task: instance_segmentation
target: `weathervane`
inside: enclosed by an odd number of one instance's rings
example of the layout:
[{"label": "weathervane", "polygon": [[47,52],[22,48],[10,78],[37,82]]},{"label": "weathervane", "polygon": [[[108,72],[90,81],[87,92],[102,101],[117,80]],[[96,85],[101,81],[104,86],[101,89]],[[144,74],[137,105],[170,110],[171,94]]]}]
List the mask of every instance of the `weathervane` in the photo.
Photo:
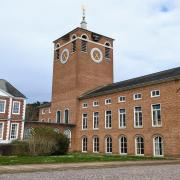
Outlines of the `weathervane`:
[{"label": "weathervane", "polygon": [[86,29],[87,29],[87,23],[85,19],[86,18],[85,13],[85,8],[83,4],[82,7],[82,15],[81,28]]}]

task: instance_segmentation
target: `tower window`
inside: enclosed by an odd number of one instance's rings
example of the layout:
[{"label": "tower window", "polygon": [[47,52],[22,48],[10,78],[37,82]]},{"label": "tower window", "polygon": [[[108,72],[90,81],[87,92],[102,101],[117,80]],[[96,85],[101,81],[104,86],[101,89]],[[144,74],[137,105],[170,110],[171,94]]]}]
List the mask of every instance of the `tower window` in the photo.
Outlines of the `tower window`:
[{"label": "tower window", "polygon": [[56,59],[59,59],[60,57],[59,53],[60,55],[59,50],[60,49],[57,49],[56,52]]},{"label": "tower window", "polygon": [[72,52],[76,52],[76,36],[75,33],[72,37]]},{"label": "tower window", "polygon": [[85,35],[82,35],[81,39],[82,37],[81,44],[81,51],[83,52],[87,52],[87,39],[89,38]]},{"label": "tower window", "polygon": [[107,42],[105,44],[105,57],[106,59],[110,59],[110,44],[111,43]]},{"label": "tower window", "polygon": [[64,121],[67,125],[69,121],[69,110],[67,109],[65,109],[64,114]]}]

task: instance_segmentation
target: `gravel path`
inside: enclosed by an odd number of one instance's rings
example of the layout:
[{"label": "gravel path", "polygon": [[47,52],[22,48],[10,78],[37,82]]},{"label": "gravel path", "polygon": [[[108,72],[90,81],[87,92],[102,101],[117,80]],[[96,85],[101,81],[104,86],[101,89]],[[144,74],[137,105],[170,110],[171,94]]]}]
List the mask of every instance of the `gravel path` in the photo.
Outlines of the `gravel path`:
[{"label": "gravel path", "polygon": [[178,165],[169,165],[147,166],[135,166],[131,167],[109,168],[90,169],[72,170],[60,171],[42,172],[26,173],[10,174],[6,174],[0,175],[0,180],[180,180],[180,164],[176,164]]}]

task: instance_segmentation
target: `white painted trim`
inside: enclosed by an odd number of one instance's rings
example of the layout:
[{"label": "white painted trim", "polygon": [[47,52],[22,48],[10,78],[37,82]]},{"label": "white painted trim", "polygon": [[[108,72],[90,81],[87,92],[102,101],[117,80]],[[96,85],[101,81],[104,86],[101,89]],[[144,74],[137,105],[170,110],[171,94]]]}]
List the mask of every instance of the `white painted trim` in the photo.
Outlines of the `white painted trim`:
[{"label": "white painted trim", "polygon": [[[94,136],[93,137],[93,153],[99,153],[99,151],[95,151],[94,148],[95,147],[94,144],[95,141],[94,140],[95,138],[98,138],[99,141],[99,137],[96,135]],[[98,147],[100,149],[99,143],[100,144],[99,142]]]},{"label": "white painted trim", "polygon": [[23,111],[22,120],[25,121],[25,117],[26,107],[26,100],[24,100],[23,104],[24,102],[23,107]]},{"label": "white painted trim", "polygon": [[[99,106],[99,102],[100,101],[96,100],[94,101],[93,102],[93,107],[98,107]],[[97,102],[97,105],[95,105],[95,102]]]},{"label": "white painted trim", "polygon": [[87,153],[87,151],[84,151],[83,148],[83,139],[86,138],[87,140],[87,150],[88,148],[88,140],[87,136],[83,136],[82,138],[82,142],[81,147],[82,145],[82,151],[83,153]]},{"label": "white painted trim", "polygon": [[[108,41],[107,41],[103,44],[107,47],[112,47],[111,43]],[[105,44],[107,44],[108,42],[109,46]]]},{"label": "white painted trim", "polygon": [[9,101],[9,108],[8,115],[8,119],[11,119],[12,113],[12,98],[10,96]]},{"label": "white painted trim", "polygon": [[[93,111],[93,130],[98,130],[99,128],[99,112],[95,111],[94,113]],[[98,113],[98,128],[94,128],[94,116],[95,118],[94,114],[97,113]]]},{"label": "white painted trim", "polygon": [[57,110],[56,113],[56,124],[57,122],[58,124],[57,119],[57,112],[60,112],[60,122],[58,123],[61,123],[62,123],[62,117],[61,110]]},{"label": "white painted trim", "polygon": [[[105,99],[105,104],[105,105],[112,104],[112,98],[111,100],[111,98],[109,98]],[[111,102],[109,103],[106,102],[108,100],[110,100]]]},{"label": "white painted trim", "polygon": [[[163,126],[162,119],[162,115],[161,111],[162,113],[161,108],[161,103],[157,103],[155,104],[151,104],[151,117],[152,123],[152,127],[162,127]],[[160,105],[160,109],[161,117],[161,125],[154,125],[153,122],[153,105]]]},{"label": "white painted trim", "polygon": [[[153,137],[153,156],[156,157],[164,157],[164,138],[161,136],[160,136],[157,135]],[[162,155],[156,155],[155,152],[155,138],[157,137],[161,137],[162,139]]]},{"label": "white painted trim", "polygon": [[[101,50],[98,48],[92,48],[90,53],[91,55],[92,60],[96,63],[101,63],[103,59],[103,55]],[[93,53],[95,52],[93,51],[98,51],[100,55],[99,60],[96,60]]]},{"label": "white painted trim", "polygon": [[126,125],[126,109],[124,108],[119,108],[118,111],[118,115],[119,125],[119,129],[125,129],[126,127],[127,126],[122,126],[121,128],[120,123],[120,113],[121,115],[120,110],[123,109],[125,110],[125,111],[124,115],[125,113],[125,123]]},{"label": "white painted trim", "polygon": [[0,122],[1,125],[2,123],[2,132],[0,140],[3,140],[4,132],[4,122]]},{"label": "white painted trim", "polygon": [[[112,152],[107,152],[107,139],[108,137],[111,138],[111,142],[112,141],[112,137],[110,136],[106,136],[105,139],[105,153],[108,154],[112,154]],[[113,147],[113,143],[112,146]],[[112,149],[113,149],[114,148],[112,148]]]},{"label": "white painted trim", "polygon": [[[82,130],[87,130],[88,128],[88,114],[86,113],[82,113],[82,126]],[[83,121],[84,116],[83,115],[86,114],[87,116],[87,121],[86,125],[87,123],[87,128],[83,128],[83,123],[84,119]]]},{"label": "white painted trim", "polygon": [[[133,94],[133,100],[138,100],[142,99],[142,93],[137,93]],[[135,98],[136,94],[137,95],[140,94],[141,96],[141,98]]]},{"label": "white painted trim", "polygon": [[[62,64],[66,64],[69,58],[69,54],[70,54],[68,49],[66,48],[61,52],[60,59],[60,60]],[[67,54],[67,56],[64,62],[63,58],[63,53],[66,52]]]},{"label": "white painted trim", "polygon": [[[127,153],[122,153],[121,150],[121,138],[124,137],[125,137],[127,141],[127,137],[125,135],[121,135],[119,138],[119,154],[122,155],[127,155]],[[127,146],[127,150],[128,152],[128,148]]]},{"label": "white painted trim", "polygon": [[[145,146],[145,144],[144,137],[140,135],[136,135],[138,136],[135,136],[135,155],[138,156],[144,156],[144,154],[138,154],[137,151],[137,138],[139,137],[143,138],[144,148]],[[144,149],[145,151],[145,148]]]},{"label": "white painted trim", "polygon": [[4,102],[4,109],[1,113],[0,111],[0,114],[4,114],[6,111],[6,100],[2,99],[0,99],[0,101]]},{"label": "white painted trim", "polygon": [[[143,128],[143,115],[142,106],[135,106],[134,109],[134,128]],[[142,126],[136,126],[136,122],[135,124],[136,120],[135,115],[135,109],[136,107],[140,107],[141,109],[142,110],[137,112],[142,112]]]},{"label": "white painted trim", "polygon": [[70,116],[70,112],[69,108],[65,108],[64,111],[64,115],[63,119],[64,123],[66,123],[65,120],[65,111],[68,110],[68,121],[67,125],[69,122]]},{"label": "white painted trim", "polygon": [[10,137],[9,139],[10,133],[10,120],[7,121],[6,135],[6,141],[9,141]]},{"label": "white painted trim", "polygon": [[[112,129],[112,110],[105,110],[105,129]],[[111,127],[106,127],[106,113],[107,111],[111,111]]]},{"label": "white painted trim", "polygon": [[[152,90],[150,94],[151,94],[151,98],[160,97],[160,90]],[[159,91],[159,95],[157,95],[153,96],[153,92],[155,91]]]},{"label": "white painted trim", "polygon": [[[89,40],[89,36],[85,33],[84,33],[81,35],[81,39],[85,40]],[[86,39],[82,38],[82,36],[86,36],[87,38]]]},{"label": "white painted trim", "polygon": [[[84,109],[88,108],[88,103],[82,103],[82,108]],[[87,106],[83,106],[86,104],[87,104]]]},{"label": "white painted trim", "polygon": [[[14,140],[18,139],[19,126],[19,123],[11,123],[10,134],[10,140]],[[11,138],[12,125],[14,124],[18,124],[17,125],[16,138]]]},{"label": "white painted trim", "polygon": [[[21,102],[19,101],[13,101],[12,114],[19,115],[20,113],[21,108],[20,110],[20,108]],[[13,110],[14,112],[14,104],[17,103],[19,104],[18,110],[19,109],[18,113],[14,113]]]},{"label": "white painted trim", "polygon": [[21,131],[20,138],[22,140],[23,140],[24,134],[24,121],[22,121]]},{"label": "white painted trim", "polygon": [[[122,102],[126,102],[126,98],[126,96],[120,96],[118,98],[118,102],[121,103]],[[121,101],[120,100],[121,97],[124,98],[125,98],[125,100]]]},{"label": "white painted trim", "polygon": [[[69,44],[70,42],[71,44],[73,40],[74,41],[78,39],[83,40],[85,40],[85,39],[81,38],[82,37],[77,37],[77,38],[69,41],[58,48],[53,49],[55,50],[55,51],[62,48],[63,47]],[[98,45],[112,49],[114,48],[112,47],[110,47],[100,43],[92,41],[88,39],[87,38],[86,41],[97,45]]]},{"label": "white painted trim", "polygon": [[[70,37],[71,41],[75,41],[73,40],[77,39],[77,36],[78,35],[75,34],[71,35],[71,39]],[[75,38],[73,38],[74,35]]]}]

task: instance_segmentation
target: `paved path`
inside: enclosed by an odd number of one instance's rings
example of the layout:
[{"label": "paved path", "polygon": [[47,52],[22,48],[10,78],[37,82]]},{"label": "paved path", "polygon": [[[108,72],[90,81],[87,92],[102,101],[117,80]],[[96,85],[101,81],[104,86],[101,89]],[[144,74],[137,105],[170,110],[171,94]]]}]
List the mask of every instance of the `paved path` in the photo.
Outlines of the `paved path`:
[{"label": "paved path", "polygon": [[38,172],[25,173],[7,174],[0,175],[0,180],[53,180],[180,180],[180,164],[174,164],[172,165],[167,165],[145,166],[132,166],[128,167],[108,168],[84,169],[71,170],[61,171]]},{"label": "paved path", "polygon": [[59,171],[68,170],[83,169],[87,169],[106,168],[122,167],[127,166],[145,166],[152,165],[150,166],[156,165],[169,164],[167,165],[174,164],[180,164],[180,159],[176,159],[172,160],[159,160],[133,161],[123,161],[105,162],[96,162],[78,163],[71,163],[47,164],[41,164],[23,165],[12,165],[0,166],[0,174],[11,173],[30,172],[34,172],[39,171],[37,172],[44,171]]}]

